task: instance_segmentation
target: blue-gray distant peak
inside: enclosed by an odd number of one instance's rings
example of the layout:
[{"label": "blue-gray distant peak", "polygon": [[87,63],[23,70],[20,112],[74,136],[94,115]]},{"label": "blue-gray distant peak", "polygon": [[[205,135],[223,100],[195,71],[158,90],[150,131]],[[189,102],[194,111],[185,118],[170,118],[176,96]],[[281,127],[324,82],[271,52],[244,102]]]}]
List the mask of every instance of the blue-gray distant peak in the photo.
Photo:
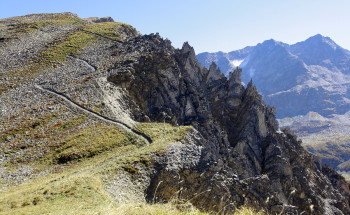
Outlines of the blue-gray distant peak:
[{"label": "blue-gray distant peak", "polygon": [[341,71],[346,73],[350,73],[350,55],[348,50],[344,49],[335,43],[331,38],[327,37],[318,34],[313,36],[302,42],[300,42],[290,46],[289,51],[300,58],[308,65],[320,65],[328,69],[333,70],[339,69]]},{"label": "blue-gray distant peak", "polygon": [[[332,46],[335,45],[333,46],[337,46],[339,47],[331,38],[326,36],[322,36],[321,34],[317,34],[313,36],[312,36],[306,40],[304,42],[307,43],[326,43]],[[299,43],[303,43],[303,42],[299,42]]]},{"label": "blue-gray distant peak", "polygon": [[[297,43],[290,46],[290,51],[298,55],[303,54],[302,52],[308,49],[312,49],[316,52],[317,51],[330,52],[334,52],[338,51],[339,53],[346,52],[346,50],[341,47],[337,44],[329,37],[322,36],[321,34],[317,34],[317,35],[311,37],[304,41],[300,42]],[[318,57],[320,56],[313,56],[313,58]]]},{"label": "blue-gray distant peak", "polygon": [[[289,46],[288,44],[278,41],[277,41],[273,39],[268,39],[270,40],[266,40],[260,45],[269,46],[280,46],[285,47]],[[258,46],[260,44],[259,42]]]},{"label": "blue-gray distant peak", "polygon": [[336,44],[331,38],[317,34],[304,41],[291,45],[271,39],[250,47],[226,53],[222,52],[210,53],[202,53],[196,56],[200,63],[204,66],[208,68],[213,60],[217,64],[220,69],[226,76],[238,66],[242,68],[242,80],[246,85],[252,78],[260,93],[263,95],[268,104],[276,106],[278,117],[290,117],[298,115],[303,115],[311,111],[317,112],[324,116],[329,116],[332,114],[343,114],[350,109],[350,52]]}]

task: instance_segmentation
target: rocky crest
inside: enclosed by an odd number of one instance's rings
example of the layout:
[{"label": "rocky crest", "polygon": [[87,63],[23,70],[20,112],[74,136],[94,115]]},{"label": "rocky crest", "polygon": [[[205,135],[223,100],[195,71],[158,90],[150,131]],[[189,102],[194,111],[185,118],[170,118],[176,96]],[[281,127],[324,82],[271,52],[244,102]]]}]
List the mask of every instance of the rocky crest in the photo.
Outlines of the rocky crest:
[{"label": "rocky crest", "polygon": [[[187,131],[186,135],[171,144],[164,153],[151,151],[152,159],[136,161],[122,168],[130,173],[138,172],[131,177],[126,176],[130,189],[137,189],[139,200],[143,197],[149,202],[168,202],[174,198],[185,201],[189,201],[196,207],[204,211],[230,213],[240,206],[247,205],[260,209],[266,209],[272,213],[307,214],[350,214],[348,190],[348,184],[335,172],[323,166],[309,153],[302,147],[294,134],[287,130],[279,131],[275,109],[266,105],[251,80],[245,89],[241,81],[242,70],[238,68],[230,74],[228,79],[220,72],[215,64],[211,65],[209,70],[201,66],[197,60],[193,48],[186,42],[181,49],[172,48],[170,40],[165,40],[157,34],[141,35],[130,26],[119,24],[112,28],[115,34],[125,36],[114,39],[104,24],[104,30],[95,30],[95,25],[88,27],[85,21],[65,24],[55,29],[57,33],[63,34],[63,26],[70,35],[78,32],[90,40],[85,44],[77,46],[80,51],[70,53],[54,67],[44,68],[38,73],[31,75],[32,79],[10,89],[5,88],[1,95],[2,121],[3,127],[0,131],[7,137],[4,152],[18,143],[25,144],[16,154],[9,156],[2,154],[1,168],[6,168],[4,162],[54,141],[41,125],[32,124],[28,131],[38,132],[35,128],[43,129],[41,133],[50,137],[40,138],[40,144],[35,141],[28,144],[30,138],[35,138],[19,132],[10,137],[8,130],[25,120],[23,117],[37,118],[45,113],[58,112],[62,121],[72,118],[79,113],[85,114],[89,119],[77,125],[78,129],[101,122],[111,122],[136,135],[141,135],[144,130],[137,130],[137,122],[161,123],[179,126],[191,125],[193,129]],[[125,201],[118,195],[128,187],[116,186],[125,173],[120,172],[112,179],[105,176],[104,182],[106,191],[118,201]],[[11,65],[2,61],[3,74],[9,75],[18,64]],[[8,42],[1,42],[1,49],[15,46],[11,38]],[[23,41],[31,38],[36,31],[24,33]],[[63,162],[75,159],[74,154],[58,161]],[[0,20],[5,27],[11,25],[12,20]],[[44,148],[37,156],[42,158],[49,149]],[[156,141],[148,141],[145,147],[151,148]],[[55,37],[51,38],[49,47],[55,47]],[[23,59],[29,62],[38,52]],[[13,117],[13,123],[6,120]],[[50,32],[42,32],[50,36]],[[54,130],[54,126],[46,126]],[[59,143],[66,144],[67,140]],[[146,132],[143,136],[148,137]]]},{"label": "rocky crest", "polygon": [[244,83],[248,83],[252,77],[258,89],[262,94],[267,103],[276,107],[278,111],[278,118],[291,117],[299,115],[304,115],[311,111],[317,112],[323,116],[330,117],[334,114],[345,114],[349,109],[349,92],[350,52],[338,45],[328,37],[318,34],[304,41],[291,45],[273,40],[273,39],[265,41],[254,46],[226,53],[221,52],[211,53],[201,53],[196,56],[203,66],[209,67],[213,61],[220,67],[222,72],[228,77],[229,72],[238,65],[244,69],[242,77]]},{"label": "rocky crest", "polygon": [[250,47],[227,53],[219,52],[198,54],[197,57],[202,64],[208,68],[214,60],[225,76],[229,77],[229,72],[237,66],[243,67],[242,80],[246,84],[252,79],[267,104],[276,107],[279,123],[282,128],[288,127],[303,140],[303,146],[313,153],[320,157],[323,163],[333,167],[346,177],[350,176],[349,168],[345,168],[350,157],[349,115],[350,105],[350,75],[350,52],[338,45],[328,37],[318,34],[304,41],[291,45],[276,41],[271,39]]},{"label": "rocky crest", "polygon": [[[305,151],[292,133],[279,131],[274,108],[265,105],[261,96],[251,81],[245,89],[242,85],[240,75],[242,71],[238,68],[231,74],[229,80],[219,73],[215,64],[211,65],[209,71],[199,66],[192,48],[186,42],[181,50],[176,50],[171,47],[169,41],[163,40],[157,34],[138,38],[129,41],[125,49],[132,53],[141,53],[141,47],[137,44],[142,44],[142,50],[149,50],[133,61],[128,61],[127,65],[118,63],[112,70],[122,71],[128,68],[128,85],[123,86],[130,95],[129,102],[135,107],[133,115],[137,121],[164,121],[177,125],[193,125],[204,137],[202,144],[202,158],[198,164],[190,169],[181,169],[177,171],[169,171],[160,164],[148,192],[153,196],[156,191],[159,201],[169,201],[172,196],[181,189],[181,197],[193,198],[193,193],[202,193],[200,197],[192,199],[193,204],[202,209],[211,211],[219,211],[219,203],[224,204],[228,211],[235,205],[242,205],[248,203],[275,211],[287,210],[294,213],[300,212],[322,214],[332,210],[336,213],[348,210],[348,202],[329,182],[328,177],[322,174],[322,168],[312,155]],[[126,77],[122,76],[121,81],[114,79],[114,84],[123,83]],[[118,56],[126,56],[127,52],[123,53],[118,49]],[[320,187],[330,189],[325,191]],[[230,206],[232,202],[236,203]]]}]

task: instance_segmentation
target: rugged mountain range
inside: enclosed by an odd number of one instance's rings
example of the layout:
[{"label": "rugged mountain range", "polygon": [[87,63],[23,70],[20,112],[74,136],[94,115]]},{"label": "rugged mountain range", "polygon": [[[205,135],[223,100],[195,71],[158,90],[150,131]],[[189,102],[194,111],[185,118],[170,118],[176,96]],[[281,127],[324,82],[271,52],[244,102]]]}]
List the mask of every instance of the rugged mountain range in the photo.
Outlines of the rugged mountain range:
[{"label": "rugged mountain range", "polygon": [[218,64],[221,70],[226,76],[238,66],[243,67],[242,79],[245,84],[252,79],[266,102],[276,108],[281,127],[290,127],[303,141],[305,146],[312,152],[318,155],[324,163],[333,167],[340,171],[344,171],[344,164],[350,159],[350,139],[348,135],[350,128],[349,124],[350,96],[350,52],[342,48],[329,38],[321,35],[316,35],[304,41],[291,45],[273,40],[266,41],[253,47],[247,47],[241,50],[229,52],[205,53],[198,54],[197,57],[201,64],[209,68],[212,61]]},{"label": "rugged mountain range", "polygon": [[241,50],[225,53],[221,52],[215,53],[202,53],[197,55],[199,62],[208,68],[212,62],[215,62],[226,76],[237,66],[243,67],[242,79],[244,83],[248,83],[252,79],[267,103],[276,107],[278,118],[291,117],[299,115],[304,115],[311,111],[316,112],[326,117],[335,114],[343,114],[350,110],[350,52],[342,48],[329,38],[321,35],[316,35],[304,41],[291,45],[273,40],[268,40],[253,47],[247,47]]},{"label": "rugged mountain range", "polygon": [[303,148],[295,135],[287,129],[281,131],[278,126],[275,109],[266,105],[252,81],[242,86],[242,70],[238,68],[226,78],[213,63],[209,69],[202,67],[196,58],[193,48],[186,42],[181,49],[175,49],[169,40],[165,40],[157,34],[142,35],[131,26],[108,19],[93,18],[84,20],[71,13],[57,14],[37,14],[0,20],[1,115],[0,176],[1,181],[0,211],[7,214],[26,213],[74,213],[75,208],[87,213],[106,207],[112,210],[115,205],[133,202],[180,202],[190,203],[200,210],[230,214],[243,205],[266,210],[273,214],[349,214],[349,184],[331,168],[324,166],[311,154]]}]

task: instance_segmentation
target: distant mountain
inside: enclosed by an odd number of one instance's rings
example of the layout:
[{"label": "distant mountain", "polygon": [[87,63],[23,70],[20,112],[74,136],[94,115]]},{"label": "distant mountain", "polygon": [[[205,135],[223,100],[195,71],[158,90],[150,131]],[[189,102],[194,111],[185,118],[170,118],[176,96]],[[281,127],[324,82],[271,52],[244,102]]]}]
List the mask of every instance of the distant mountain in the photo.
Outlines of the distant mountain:
[{"label": "distant mountain", "polygon": [[227,53],[222,52],[212,53],[202,53],[197,55],[198,60],[203,66],[208,67],[214,61],[226,76],[237,66],[243,68],[242,77],[242,81],[247,84],[251,78],[267,103],[276,107],[278,118],[291,117],[299,115],[304,115],[311,111],[315,111],[324,116],[330,116],[333,114],[343,114],[350,110],[350,52],[342,48],[329,38],[318,34],[302,42],[291,45],[273,40],[268,40],[255,46]]},{"label": "distant mountain", "polygon": [[243,68],[242,75],[242,82],[247,83],[252,79],[254,83],[263,96],[265,101],[269,104],[276,107],[279,123],[282,128],[288,127],[302,139],[304,145],[307,149],[320,157],[323,162],[335,168],[339,171],[346,171],[350,175],[350,105],[350,52],[336,44],[332,39],[318,34],[302,42],[291,45],[273,40],[268,40],[254,46],[250,46],[243,49],[226,53],[222,52],[212,53],[202,53],[197,55],[199,62],[206,67],[214,61],[226,76],[237,66]]}]

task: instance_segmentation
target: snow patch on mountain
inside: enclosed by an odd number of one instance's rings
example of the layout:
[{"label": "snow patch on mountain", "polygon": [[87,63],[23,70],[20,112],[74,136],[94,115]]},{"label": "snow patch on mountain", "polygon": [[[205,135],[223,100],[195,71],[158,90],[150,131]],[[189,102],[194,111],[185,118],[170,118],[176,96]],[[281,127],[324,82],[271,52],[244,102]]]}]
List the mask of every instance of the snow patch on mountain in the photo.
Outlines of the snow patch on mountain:
[{"label": "snow patch on mountain", "polygon": [[230,60],[230,64],[231,64],[233,68],[238,67],[244,62],[244,59],[233,59],[235,60]]}]

